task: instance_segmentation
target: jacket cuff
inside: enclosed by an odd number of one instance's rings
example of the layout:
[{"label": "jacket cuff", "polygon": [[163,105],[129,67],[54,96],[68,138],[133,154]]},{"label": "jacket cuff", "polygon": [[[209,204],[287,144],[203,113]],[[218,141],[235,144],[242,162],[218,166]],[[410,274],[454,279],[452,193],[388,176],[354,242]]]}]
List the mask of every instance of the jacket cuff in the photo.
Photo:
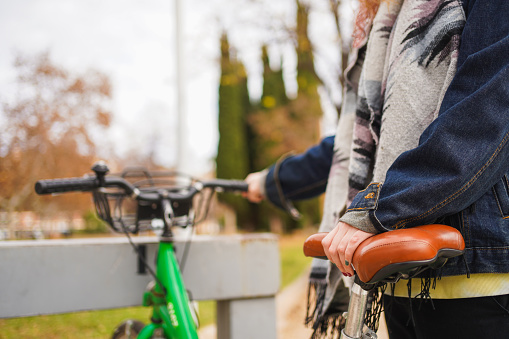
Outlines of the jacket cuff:
[{"label": "jacket cuff", "polygon": [[288,159],[293,157],[293,153],[288,153],[279,158],[274,165],[265,170],[266,172],[264,190],[265,195],[268,200],[273,204],[281,209],[285,209],[288,200],[285,196],[281,186],[281,182],[279,177],[282,164]]},{"label": "jacket cuff", "polygon": [[284,194],[279,177],[279,173],[281,165],[285,160],[291,157],[291,155],[286,155],[281,158],[277,161],[275,165],[268,169],[265,182],[265,192],[267,199],[273,203],[276,206],[283,209],[290,214],[293,219],[298,220],[302,217],[301,216],[297,209],[293,205],[291,201],[287,199],[287,198]]},{"label": "jacket cuff", "polygon": [[265,199],[267,198],[267,194],[266,187],[267,176],[269,172],[269,170],[268,168],[261,171],[260,172],[260,178],[259,176],[260,183],[259,181],[260,189],[260,193]]},{"label": "jacket cuff", "polygon": [[271,166],[271,167],[267,169],[264,184],[264,190],[265,196],[271,203],[280,208],[284,209],[283,204],[281,200],[277,188],[278,175],[275,173],[276,169],[275,166]]},{"label": "jacket cuff", "polygon": [[378,200],[382,184],[380,183],[372,183],[364,190],[359,192],[355,197],[344,215],[339,220],[363,231],[371,233],[379,233],[381,232],[375,225],[371,219],[377,207]]},{"label": "jacket cuff", "polygon": [[380,232],[371,222],[369,215],[369,211],[347,211],[339,220],[365,232],[372,233],[376,234]]}]

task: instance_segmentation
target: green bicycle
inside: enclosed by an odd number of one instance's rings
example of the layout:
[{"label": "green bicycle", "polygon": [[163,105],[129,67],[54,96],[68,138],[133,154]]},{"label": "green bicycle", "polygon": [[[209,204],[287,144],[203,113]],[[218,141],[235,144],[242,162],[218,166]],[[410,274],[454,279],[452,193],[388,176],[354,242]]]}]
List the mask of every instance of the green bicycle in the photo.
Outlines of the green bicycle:
[{"label": "green bicycle", "polygon": [[[92,167],[94,174],[79,178],[41,180],[36,183],[35,190],[37,194],[53,194],[69,192],[92,192],[97,215],[103,220],[116,232],[124,233],[154,279],[143,296],[143,305],[154,309],[148,326],[137,320],[128,320],[117,327],[112,338],[167,339],[197,339],[198,319],[185,287],[175,253],[172,227],[190,227],[201,221],[206,217],[212,196],[217,191],[225,191],[238,192],[247,190],[247,184],[243,181],[218,179],[206,181],[201,181],[175,173],[161,172],[149,172],[143,169],[129,169],[118,175],[107,175],[109,169],[105,164],[99,163]],[[144,230],[152,230],[159,234],[160,238],[155,271],[147,264],[142,252],[131,240],[130,235]]]}]

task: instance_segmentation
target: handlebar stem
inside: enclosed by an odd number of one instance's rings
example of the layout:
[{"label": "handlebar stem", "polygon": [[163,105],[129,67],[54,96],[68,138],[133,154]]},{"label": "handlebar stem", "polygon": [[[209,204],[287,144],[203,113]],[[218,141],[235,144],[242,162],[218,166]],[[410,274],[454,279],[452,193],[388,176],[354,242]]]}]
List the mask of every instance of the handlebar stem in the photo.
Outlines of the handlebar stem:
[{"label": "handlebar stem", "polygon": [[163,236],[164,234],[165,236],[169,229],[169,226],[171,226],[174,215],[173,209],[168,199],[163,199],[162,202],[163,211],[164,215],[164,225]]}]

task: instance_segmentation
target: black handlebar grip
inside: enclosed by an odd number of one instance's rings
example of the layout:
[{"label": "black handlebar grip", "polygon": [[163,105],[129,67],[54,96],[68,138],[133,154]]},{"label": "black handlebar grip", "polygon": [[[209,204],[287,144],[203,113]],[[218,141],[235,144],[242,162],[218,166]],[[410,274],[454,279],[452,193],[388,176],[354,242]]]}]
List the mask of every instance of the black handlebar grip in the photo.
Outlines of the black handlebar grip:
[{"label": "black handlebar grip", "polygon": [[35,190],[37,194],[42,195],[44,194],[61,193],[77,191],[90,191],[99,187],[99,180],[95,177],[85,177],[81,178],[54,179],[45,180],[41,180],[36,182],[35,186]]},{"label": "black handlebar grip", "polygon": [[215,179],[214,179],[205,183],[205,187],[212,187],[221,188],[226,191],[234,191],[247,192],[248,188],[248,184],[244,181],[240,180]]},{"label": "black handlebar grip", "polygon": [[230,181],[231,185],[229,189],[232,190],[236,191],[247,192],[248,190],[248,185],[245,181],[237,180],[232,180]]}]

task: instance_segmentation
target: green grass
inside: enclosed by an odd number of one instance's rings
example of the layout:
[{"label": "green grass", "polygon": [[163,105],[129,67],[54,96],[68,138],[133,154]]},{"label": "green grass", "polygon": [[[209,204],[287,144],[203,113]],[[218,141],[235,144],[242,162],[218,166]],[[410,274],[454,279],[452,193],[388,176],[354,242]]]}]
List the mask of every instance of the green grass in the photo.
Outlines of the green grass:
[{"label": "green grass", "polygon": [[0,319],[0,339],[15,338],[38,338],[53,339],[76,338],[111,338],[112,332],[117,325],[126,319],[132,318],[136,319],[145,320],[149,318],[149,308],[141,307],[133,307],[120,309],[81,312],[55,315],[48,315],[31,317],[10,319]]},{"label": "green grass", "polygon": [[306,235],[300,233],[295,235],[282,237],[279,242],[280,246],[281,271],[281,289],[287,286],[302,274],[311,264],[311,258],[304,257],[302,250],[303,243],[306,238]]},{"label": "green grass", "polygon": [[[109,310],[79,312],[75,313],[8,319],[0,319],[0,339],[22,338],[27,339],[37,338],[54,339],[79,339],[110,338],[113,331],[118,324],[127,319],[138,319],[147,323],[150,316],[150,309],[142,306]],[[281,288],[285,287],[298,277],[309,267],[311,260],[302,255],[302,246],[305,236],[301,235],[280,237],[280,251],[282,275],[281,280]],[[202,327],[215,322],[216,316],[216,301],[204,301],[199,303],[200,322]]]}]

